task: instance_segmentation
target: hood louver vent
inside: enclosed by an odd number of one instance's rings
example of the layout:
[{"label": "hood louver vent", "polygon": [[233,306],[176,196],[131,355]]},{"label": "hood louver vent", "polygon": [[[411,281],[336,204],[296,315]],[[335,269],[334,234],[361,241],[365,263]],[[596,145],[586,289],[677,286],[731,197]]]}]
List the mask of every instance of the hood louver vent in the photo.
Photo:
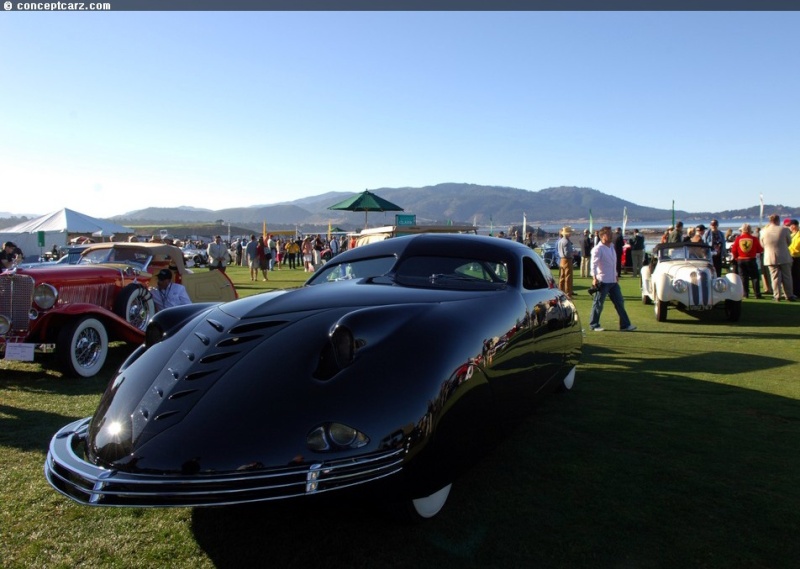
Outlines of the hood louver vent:
[{"label": "hood louver vent", "polygon": [[[152,388],[141,400],[133,417],[133,435],[139,444],[181,421],[214,385],[223,378],[243,355],[252,349],[254,345],[266,339],[288,321],[283,320],[251,322],[241,325],[239,320],[220,318],[214,319],[207,318],[198,325],[176,350],[170,360],[166,362]],[[233,322],[238,325],[225,331]],[[213,346],[212,354],[207,346]],[[144,410],[154,410],[149,413]]]}]

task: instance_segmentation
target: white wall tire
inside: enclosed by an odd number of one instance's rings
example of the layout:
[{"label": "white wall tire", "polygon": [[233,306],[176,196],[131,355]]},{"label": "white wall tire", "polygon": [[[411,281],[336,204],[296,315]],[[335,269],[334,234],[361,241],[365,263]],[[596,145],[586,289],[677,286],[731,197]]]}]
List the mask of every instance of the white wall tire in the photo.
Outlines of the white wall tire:
[{"label": "white wall tire", "polygon": [[131,325],[144,332],[149,321],[155,315],[155,305],[149,290],[142,285],[134,284],[130,284],[121,291],[114,304],[114,313],[123,318]]},{"label": "white wall tire", "polygon": [[87,378],[95,376],[102,368],[108,355],[108,336],[104,324],[91,316],[77,320],[61,329],[57,344],[57,356],[64,373],[73,377],[77,376]]}]

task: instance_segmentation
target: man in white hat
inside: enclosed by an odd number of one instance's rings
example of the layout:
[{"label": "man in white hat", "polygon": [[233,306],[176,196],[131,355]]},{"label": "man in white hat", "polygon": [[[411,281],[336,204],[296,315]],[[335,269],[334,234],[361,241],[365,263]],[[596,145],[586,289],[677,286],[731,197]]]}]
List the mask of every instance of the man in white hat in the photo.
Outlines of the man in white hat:
[{"label": "man in white hat", "polygon": [[570,236],[573,229],[569,226],[564,226],[561,231],[562,236],[557,245],[557,251],[559,258],[559,288],[566,294],[568,298],[572,299],[573,295],[573,246],[570,240]]}]

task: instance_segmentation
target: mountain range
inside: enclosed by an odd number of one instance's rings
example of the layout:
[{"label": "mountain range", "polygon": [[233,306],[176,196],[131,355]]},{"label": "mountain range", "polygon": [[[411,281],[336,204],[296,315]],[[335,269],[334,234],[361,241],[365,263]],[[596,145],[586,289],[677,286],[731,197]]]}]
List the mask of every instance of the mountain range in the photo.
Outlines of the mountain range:
[{"label": "mountain range", "polygon": [[[520,222],[524,212],[529,223],[535,225],[564,222],[577,223],[588,221],[590,211],[595,222],[619,223],[625,209],[630,223],[657,222],[672,218],[672,210],[642,206],[590,188],[576,187],[555,187],[534,191],[508,187],[458,183],[443,183],[426,187],[378,188],[369,191],[402,207],[405,213],[416,215],[417,224],[456,223],[502,226]],[[364,213],[333,210],[327,208],[355,194],[349,192],[330,192],[281,203],[211,210],[187,206],[168,208],[152,207],[133,211],[110,218],[115,222],[128,225],[167,224],[221,222],[259,228],[265,221],[273,228],[315,225],[326,226],[330,223],[345,229],[360,228],[364,223]],[[674,211],[676,218],[685,220],[719,218],[724,219],[759,218],[759,205],[746,209],[705,212]],[[393,224],[395,212],[373,212],[368,214],[370,226]],[[765,205],[765,212],[791,215],[800,208],[777,205]]]}]

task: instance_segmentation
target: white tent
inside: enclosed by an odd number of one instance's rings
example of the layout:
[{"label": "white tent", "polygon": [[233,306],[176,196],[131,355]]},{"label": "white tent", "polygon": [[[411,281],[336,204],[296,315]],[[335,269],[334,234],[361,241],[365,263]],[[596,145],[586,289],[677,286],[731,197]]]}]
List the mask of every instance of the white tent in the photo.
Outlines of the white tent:
[{"label": "white tent", "polygon": [[[45,251],[49,251],[55,245],[59,247],[67,245],[71,235],[80,234],[87,235],[96,234],[106,236],[117,234],[128,234],[135,233],[132,229],[112,222],[95,218],[66,208],[61,210],[0,230],[0,242],[12,241],[21,248],[27,257]],[[38,245],[38,234],[41,230],[45,233],[45,244],[43,248]]]}]

